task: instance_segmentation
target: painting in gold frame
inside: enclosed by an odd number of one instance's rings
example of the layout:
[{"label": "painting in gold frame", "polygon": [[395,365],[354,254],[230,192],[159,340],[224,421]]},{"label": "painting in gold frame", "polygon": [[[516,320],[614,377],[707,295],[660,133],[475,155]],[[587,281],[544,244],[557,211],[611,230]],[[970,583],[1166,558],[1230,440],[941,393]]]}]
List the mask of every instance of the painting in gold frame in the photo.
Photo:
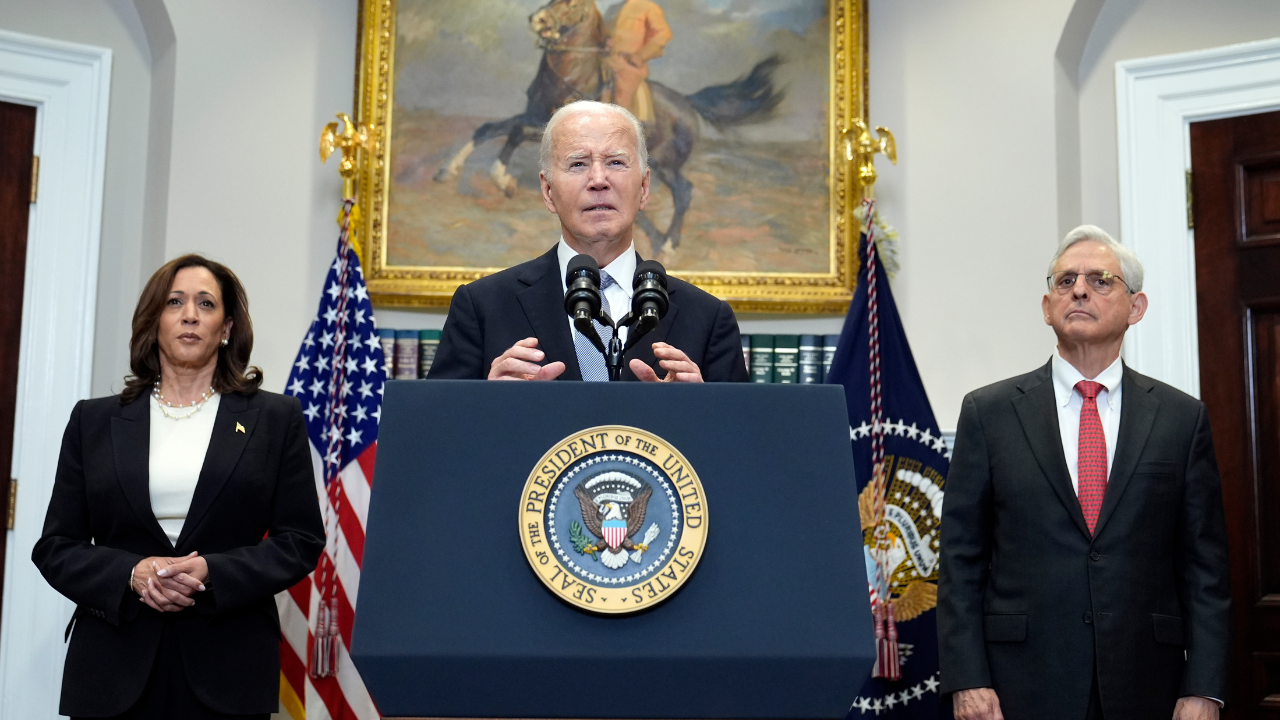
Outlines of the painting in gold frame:
[{"label": "painting in gold frame", "polygon": [[[730,302],[738,312],[837,313],[846,310],[856,280],[857,225],[851,214],[860,191],[838,147],[842,131],[866,115],[865,0],[762,0],[756,4],[715,0],[656,0],[673,32],[661,58],[649,61],[649,104],[660,113],[666,92],[706,106],[766,72],[769,88],[747,87],[758,96],[774,92],[773,105],[762,115],[738,123],[698,106],[696,140],[679,170],[691,187],[677,247],[669,243],[678,200],[673,183],[660,184],[657,161],[646,230],[636,229],[636,249],[642,256],[663,259],[672,273]],[[456,287],[542,253],[556,241],[559,223],[542,206],[537,184],[538,128],[501,126],[506,135],[476,143],[480,128],[529,111],[526,91],[555,52],[590,55],[602,66],[610,62],[611,1],[596,3],[607,37],[565,49],[567,33],[535,17],[539,10],[582,0],[480,0],[462,4],[443,0],[366,0],[362,1],[356,113],[377,138],[374,150],[361,153],[357,181],[365,275],[374,302],[381,306],[447,306]],[[502,163],[506,140],[523,141]]]}]

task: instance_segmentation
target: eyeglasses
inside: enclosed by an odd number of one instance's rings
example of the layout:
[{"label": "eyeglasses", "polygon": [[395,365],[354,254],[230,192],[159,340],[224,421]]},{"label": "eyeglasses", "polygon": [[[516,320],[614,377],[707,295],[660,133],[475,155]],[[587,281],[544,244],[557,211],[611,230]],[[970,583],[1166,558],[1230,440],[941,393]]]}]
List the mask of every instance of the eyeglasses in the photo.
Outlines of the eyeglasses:
[{"label": "eyeglasses", "polygon": [[1100,295],[1106,295],[1116,288],[1117,284],[1122,285],[1127,292],[1132,293],[1132,290],[1122,278],[1107,271],[1083,273],[1068,271],[1063,271],[1051,275],[1046,278],[1050,290],[1062,295],[1072,292],[1080,276],[1084,276],[1088,287]]}]

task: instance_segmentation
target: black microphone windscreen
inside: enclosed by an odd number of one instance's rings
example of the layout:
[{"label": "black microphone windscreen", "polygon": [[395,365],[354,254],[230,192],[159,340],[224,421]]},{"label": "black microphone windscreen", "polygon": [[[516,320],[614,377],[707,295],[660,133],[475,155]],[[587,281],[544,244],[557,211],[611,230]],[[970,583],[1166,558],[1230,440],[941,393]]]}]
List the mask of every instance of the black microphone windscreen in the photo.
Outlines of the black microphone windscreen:
[{"label": "black microphone windscreen", "polygon": [[597,262],[592,256],[585,254],[579,254],[571,259],[567,265],[566,276],[571,276],[582,270],[589,270],[598,282],[599,272],[599,267]]},{"label": "black microphone windscreen", "polygon": [[653,274],[664,289],[667,287],[667,278],[664,266],[656,260],[645,260],[638,263],[636,269],[633,281],[633,288],[637,288],[642,279],[645,274]]}]

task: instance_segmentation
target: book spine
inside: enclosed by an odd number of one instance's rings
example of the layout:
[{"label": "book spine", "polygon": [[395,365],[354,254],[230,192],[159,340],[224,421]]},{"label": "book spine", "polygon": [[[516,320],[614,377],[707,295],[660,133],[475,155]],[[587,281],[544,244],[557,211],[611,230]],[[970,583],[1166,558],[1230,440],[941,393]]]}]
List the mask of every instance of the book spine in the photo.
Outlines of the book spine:
[{"label": "book spine", "polygon": [[773,382],[787,384],[795,384],[798,380],[799,360],[798,356],[799,350],[798,346],[799,340],[798,335],[775,335]]},{"label": "book spine", "polygon": [[418,379],[419,334],[418,330],[395,330],[395,379]]},{"label": "book spine", "polygon": [[378,333],[381,346],[384,356],[384,369],[386,379],[393,379],[395,375],[395,329],[379,328]]},{"label": "book spine", "polygon": [[822,374],[823,382],[825,382],[830,373],[830,371],[840,336],[837,334],[823,336],[823,367]]},{"label": "book spine", "polygon": [[427,378],[439,345],[441,334],[441,330],[420,330],[419,335],[419,371],[417,376],[420,380]]},{"label": "book spine", "polygon": [[751,381],[757,383],[772,383],[773,369],[773,361],[774,335],[756,334],[751,336],[750,361]]},{"label": "book spine", "polygon": [[820,336],[814,335],[800,335],[799,340],[799,384],[820,384],[823,379],[823,347]]}]

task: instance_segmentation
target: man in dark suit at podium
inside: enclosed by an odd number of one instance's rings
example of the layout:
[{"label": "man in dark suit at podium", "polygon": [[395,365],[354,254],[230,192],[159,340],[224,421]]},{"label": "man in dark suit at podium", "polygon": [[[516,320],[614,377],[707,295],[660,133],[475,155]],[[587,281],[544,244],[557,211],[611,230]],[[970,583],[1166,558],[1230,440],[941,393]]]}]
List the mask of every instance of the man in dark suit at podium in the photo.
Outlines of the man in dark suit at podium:
[{"label": "man in dark suit at podium", "polygon": [[[567,264],[576,254],[589,254],[599,264],[604,308],[615,321],[630,312],[633,276],[638,260],[632,241],[636,216],[646,206],[651,178],[641,124],[622,107],[582,100],[560,108],[548,122],[541,145],[541,190],[546,207],[561,219],[561,241],[542,256],[461,287],[455,292],[429,377],[433,379],[553,380],[608,380],[604,356],[574,328],[563,306]],[[622,379],[665,382],[744,381],[748,378],[736,319],[729,305],[688,283],[669,276],[670,309],[657,327],[632,350],[633,357],[623,370]],[[613,330],[597,322],[595,328],[607,346]]]},{"label": "man in dark suit at podium", "polygon": [[1052,262],[1041,310],[1058,337],[1057,352],[1041,369],[971,392],[963,402],[943,507],[938,614],[942,692],[952,694],[956,720],[1168,720],[1216,719],[1227,689],[1230,594],[1223,500],[1205,404],[1127,367],[1119,357],[1125,332],[1148,308],[1138,258],[1099,228],[1084,225],[1066,236]]}]

